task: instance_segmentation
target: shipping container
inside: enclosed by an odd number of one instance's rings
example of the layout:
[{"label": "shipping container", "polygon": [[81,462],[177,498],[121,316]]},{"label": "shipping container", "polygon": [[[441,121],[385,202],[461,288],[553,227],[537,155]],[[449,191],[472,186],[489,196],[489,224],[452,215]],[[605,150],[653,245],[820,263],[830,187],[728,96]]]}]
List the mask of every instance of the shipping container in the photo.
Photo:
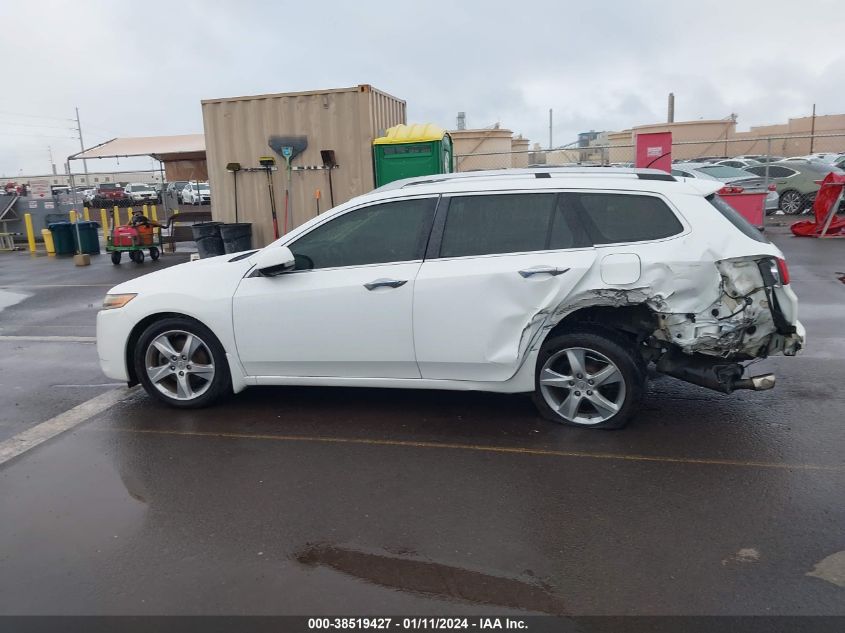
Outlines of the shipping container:
[{"label": "shipping container", "polygon": [[237,173],[238,222],[253,222],[253,243],[261,247],[273,240],[273,231],[267,173],[259,169],[259,157],[274,156],[277,170],[271,172],[280,230],[284,232],[285,192],[288,181],[284,158],[270,147],[269,142],[272,136],[305,136],[308,147],[292,160],[290,203],[287,221],[288,231],[314,217],[317,212],[316,190],[320,191],[320,211],[325,212],[331,205],[328,169],[317,169],[324,166],[321,150],[333,150],[337,167],[331,170],[334,205],[374,189],[372,142],[389,128],[406,122],[406,102],[366,85],[350,88],[203,100],[202,107],[209,179],[212,192],[214,220],[235,222],[234,175],[226,169],[229,163],[240,163],[241,171]]}]

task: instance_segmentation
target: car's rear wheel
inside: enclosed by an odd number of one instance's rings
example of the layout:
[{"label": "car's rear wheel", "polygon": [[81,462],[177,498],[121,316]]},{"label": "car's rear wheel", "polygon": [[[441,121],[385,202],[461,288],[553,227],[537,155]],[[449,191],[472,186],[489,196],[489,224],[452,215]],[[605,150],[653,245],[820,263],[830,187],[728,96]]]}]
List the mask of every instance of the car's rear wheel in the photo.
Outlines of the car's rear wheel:
[{"label": "car's rear wheel", "polygon": [[804,197],[797,191],[793,190],[789,190],[780,195],[779,201],[779,205],[784,214],[791,215],[795,215],[800,213],[804,206]]},{"label": "car's rear wheel", "polygon": [[644,391],[645,377],[634,350],[621,339],[617,339],[613,334],[596,331],[577,331],[554,337],[544,343],[539,354],[535,378],[534,401],[541,414],[549,420],[568,425],[593,428],[620,428],[627,423],[635,411]]},{"label": "car's rear wheel", "polygon": [[140,338],[134,352],[134,361],[136,374],[147,392],[152,396],[172,406],[182,408],[196,408],[208,406],[230,389],[231,383],[225,353],[219,341],[209,329],[197,322],[187,318],[175,317],[155,322],[146,329]]}]

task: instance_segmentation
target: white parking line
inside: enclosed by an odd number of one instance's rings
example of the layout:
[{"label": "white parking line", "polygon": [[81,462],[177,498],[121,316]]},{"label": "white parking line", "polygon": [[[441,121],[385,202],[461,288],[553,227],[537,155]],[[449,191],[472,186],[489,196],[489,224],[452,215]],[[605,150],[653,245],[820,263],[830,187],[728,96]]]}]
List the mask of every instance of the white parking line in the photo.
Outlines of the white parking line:
[{"label": "white parking line", "polygon": [[0,335],[0,341],[25,342],[66,342],[95,343],[97,337],[89,336],[52,336]]},{"label": "white parking line", "polygon": [[58,435],[79,425],[89,419],[113,406],[135,391],[121,386],[103,393],[52,418],[14,436],[0,443],[0,465],[24,453]]}]

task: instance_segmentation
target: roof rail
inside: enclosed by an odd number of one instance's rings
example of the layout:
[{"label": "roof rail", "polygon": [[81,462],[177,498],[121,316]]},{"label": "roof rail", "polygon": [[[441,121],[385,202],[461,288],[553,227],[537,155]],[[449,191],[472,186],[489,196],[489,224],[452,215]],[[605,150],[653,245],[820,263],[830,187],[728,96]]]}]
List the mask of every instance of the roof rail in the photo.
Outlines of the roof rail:
[{"label": "roof rail", "polygon": [[574,176],[617,177],[646,180],[675,181],[674,177],[661,170],[640,168],[590,167],[540,167],[460,172],[422,176],[399,180],[381,186],[375,191],[386,191],[421,185],[468,179],[505,179],[509,178],[522,179],[533,176],[537,178],[548,178],[566,176]]}]

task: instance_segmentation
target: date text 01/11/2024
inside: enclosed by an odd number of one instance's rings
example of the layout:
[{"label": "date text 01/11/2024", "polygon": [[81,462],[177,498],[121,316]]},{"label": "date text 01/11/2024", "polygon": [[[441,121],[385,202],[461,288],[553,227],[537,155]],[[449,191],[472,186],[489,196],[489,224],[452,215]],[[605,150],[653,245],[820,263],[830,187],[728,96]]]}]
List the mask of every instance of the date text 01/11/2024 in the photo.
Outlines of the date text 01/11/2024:
[{"label": "date text 01/11/2024", "polygon": [[385,617],[352,617],[348,618],[308,618],[308,630],[389,630],[393,629],[406,630],[522,630],[527,629],[527,624],[524,620],[516,618],[483,617],[465,618],[419,617],[394,618]]}]

